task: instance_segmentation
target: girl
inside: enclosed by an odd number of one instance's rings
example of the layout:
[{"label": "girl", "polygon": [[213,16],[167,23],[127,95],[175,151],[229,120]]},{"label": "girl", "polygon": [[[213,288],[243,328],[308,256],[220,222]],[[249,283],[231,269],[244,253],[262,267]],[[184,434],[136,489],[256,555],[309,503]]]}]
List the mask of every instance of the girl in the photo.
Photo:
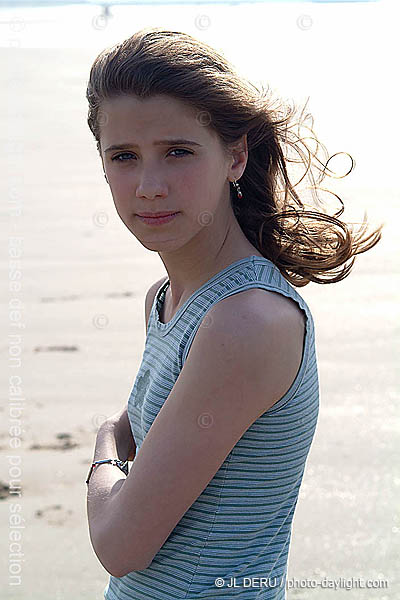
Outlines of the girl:
[{"label": "girl", "polygon": [[[142,360],[127,406],[104,423],[98,431],[92,468],[88,478],[87,507],[91,545],[110,576],[104,595],[107,600],[222,599],[284,599],[292,521],[305,466],[317,424],[319,405],[319,385],[313,317],[307,304],[295,288],[310,283],[333,283],[348,276],[356,255],[373,247],[380,239],[382,226],[368,236],[356,235],[338,216],[306,209],[288,176],[285,149],[293,148],[302,159],[313,182],[310,159],[315,157],[292,129],[292,110],[282,115],[267,95],[241,78],[227,60],[205,44],[184,33],[149,27],[99,55],[92,66],[87,91],[89,106],[88,124],[95,138],[105,174],[120,219],[145,248],[158,253],[169,275],[150,286],[145,301],[147,338]],[[128,474],[126,460],[134,460]]]}]

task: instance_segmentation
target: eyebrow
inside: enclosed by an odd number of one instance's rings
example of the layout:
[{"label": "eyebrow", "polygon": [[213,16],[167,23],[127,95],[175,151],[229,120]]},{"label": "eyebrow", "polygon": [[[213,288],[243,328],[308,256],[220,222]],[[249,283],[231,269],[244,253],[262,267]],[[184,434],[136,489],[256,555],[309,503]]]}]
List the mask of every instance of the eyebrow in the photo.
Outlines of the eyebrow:
[{"label": "eyebrow", "polygon": [[[169,145],[178,145],[182,144],[187,145],[200,146],[202,145],[198,143],[193,141],[179,138],[181,139],[170,139],[158,140],[153,143],[154,146]],[[106,153],[113,150],[121,150],[125,149],[129,147],[133,147],[137,146],[133,143],[127,143],[123,144],[117,144],[109,146],[104,152]]]}]

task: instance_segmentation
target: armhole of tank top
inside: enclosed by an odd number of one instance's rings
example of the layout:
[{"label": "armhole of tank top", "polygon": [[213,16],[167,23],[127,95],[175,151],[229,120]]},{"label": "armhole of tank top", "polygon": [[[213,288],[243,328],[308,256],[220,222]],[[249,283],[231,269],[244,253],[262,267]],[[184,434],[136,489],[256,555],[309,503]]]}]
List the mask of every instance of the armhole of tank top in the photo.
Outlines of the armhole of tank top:
[{"label": "armhole of tank top", "polygon": [[296,375],[290,387],[284,395],[272,405],[272,407],[265,412],[272,413],[280,409],[290,401],[297,392],[302,382],[307,369],[308,362],[310,354],[311,337],[313,336],[314,326],[312,316],[304,300],[294,298],[289,292],[287,293],[282,289],[276,287],[270,284],[265,284],[262,282],[254,282],[254,285],[247,283],[242,286],[227,292],[209,307],[192,331],[182,353],[181,369],[185,362],[194,338],[201,323],[211,308],[218,302],[228,297],[249,289],[258,288],[279,293],[293,300],[299,307],[305,315],[306,326],[303,341],[302,359]]}]

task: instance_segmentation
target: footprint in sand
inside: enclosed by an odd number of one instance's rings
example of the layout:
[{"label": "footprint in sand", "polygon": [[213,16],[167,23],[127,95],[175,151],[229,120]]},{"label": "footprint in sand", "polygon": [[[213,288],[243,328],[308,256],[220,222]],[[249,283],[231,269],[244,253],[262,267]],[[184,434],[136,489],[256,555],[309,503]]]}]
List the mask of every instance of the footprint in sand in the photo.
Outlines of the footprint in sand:
[{"label": "footprint in sand", "polygon": [[72,441],[71,438],[72,437],[70,433],[60,433],[55,436],[60,442],[53,444],[41,444],[39,443],[33,444],[28,448],[31,450],[66,450],[80,446],[78,443]]},{"label": "footprint in sand", "polygon": [[55,345],[53,346],[38,346],[34,348],[34,352],[44,352],[57,351],[66,352],[77,351],[80,349],[76,346],[59,345]]},{"label": "footprint in sand", "polygon": [[128,297],[133,296],[133,292],[129,291],[124,291],[126,292],[113,292],[106,294],[106,297],[114,298],[123,297]]},{"label": "footprint in sand", "polygon": [[57,297],[44,297],[40,298],[40,301],[43,302],[65,301],[76,300],[74,299],[78,299],[81,297],[79,295],[73,294],[74,295],[69,295]]},{"label": "footprint in sand", "polygon": [[2,481],[0,481],[0,500],[7,499],[5,498],[9,497],[9,492],[10,488],[8,484],[7,484]]},{"label": "footprint in sand", "polygon": [[61,504],[55,504],[35,511],[35,517],[40,518],[44,518],[47,524],[54,525],[62,525],[69,519],[69,515],[73,514],[73,510],[64,508]]}]

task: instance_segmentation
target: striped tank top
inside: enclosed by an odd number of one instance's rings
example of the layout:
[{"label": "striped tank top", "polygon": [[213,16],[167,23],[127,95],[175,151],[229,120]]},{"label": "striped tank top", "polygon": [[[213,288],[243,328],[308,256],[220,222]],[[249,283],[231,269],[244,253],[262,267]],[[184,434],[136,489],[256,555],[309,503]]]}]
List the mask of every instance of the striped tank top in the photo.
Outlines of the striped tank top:
[{"label": "striped tank top", "polygon": [[305,313],[306,321],[302,360],[295,379],[286,394],[256,420],[244,433],[207,486],[183,516],[146,569],[131,572],[119,578],[111,576],[104,591],[105,600],[228,600],[234,599],[282,600],[286,598],[286,577],[292,522],[307,458],[316,428],[319,409],[319,383],[313,319],[309,308],[304,300],[270,260],[253,255],[234,262],[207,281],[187,299],[168,323],[160,322],[160,311],[169,282],[168,278],[157,290],[150,313],[143,356],[128,403],[128,413],[137,448],[136,457],[147,433],[178,378],[197,330],[211,307],[224,298],[251,288],[259,288],[276,292],[293,299]]}]

